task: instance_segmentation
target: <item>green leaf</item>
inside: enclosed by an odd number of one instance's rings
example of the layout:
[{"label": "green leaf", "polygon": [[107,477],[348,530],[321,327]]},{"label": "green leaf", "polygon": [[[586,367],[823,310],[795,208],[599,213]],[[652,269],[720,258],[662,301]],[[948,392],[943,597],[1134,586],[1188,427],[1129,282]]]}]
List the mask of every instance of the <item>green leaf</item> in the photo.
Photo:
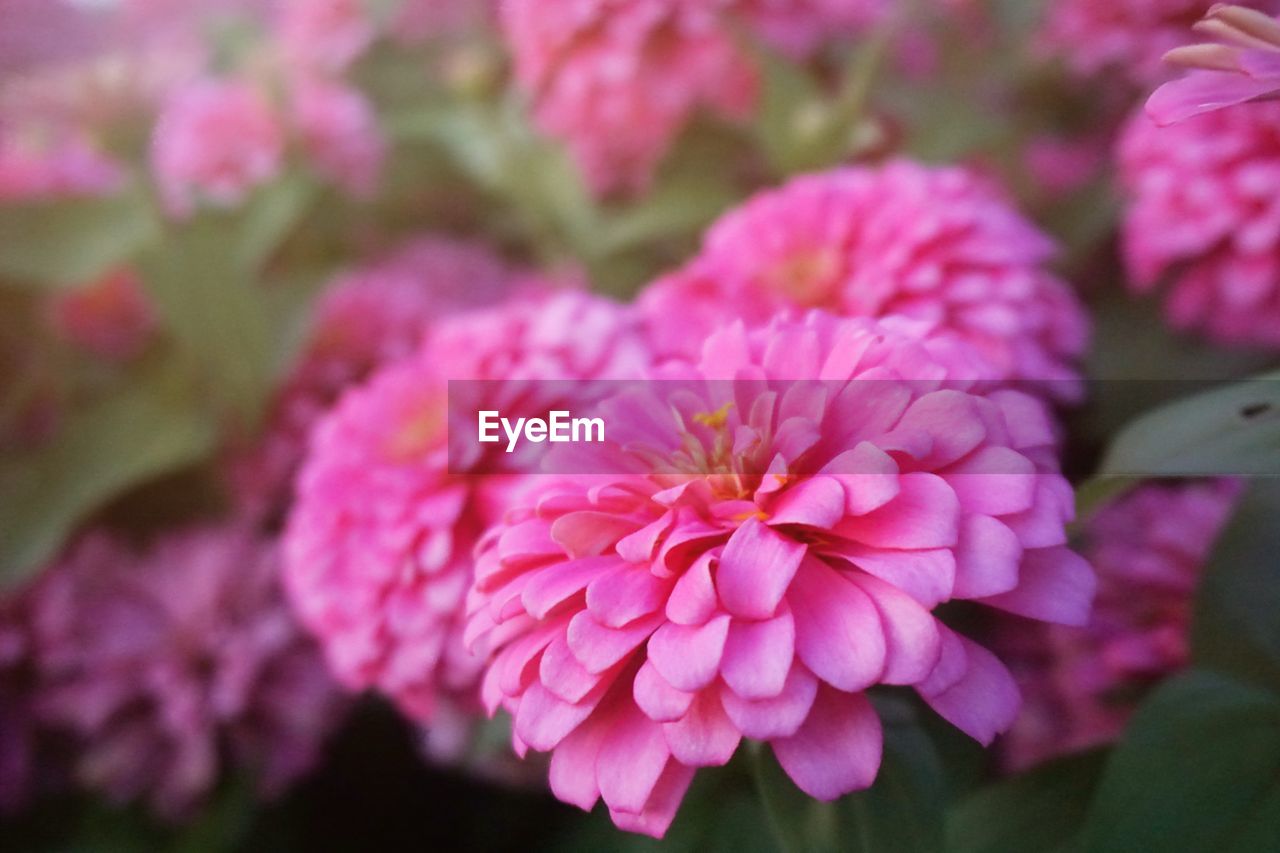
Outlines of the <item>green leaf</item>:
[{"label": "green leaf", "polygon": [[1099,472],[1110,477],[1151,476],[1280,475],[1280,374],[1269,374],[1259,378],[1233,383],[1162,406],[1131,423],[1113,440]]},{"label": "green leaf", "polygon": [[133,381],[124,391],[71,414],[48,444],[7,458],[0,469],[0,583],[16,583],[53,555],[80,520],[127,489],[197,461],[210,452],[216,435],[207,417],[193,405],[189,394],[172,371],[154,371]]},{"label": "green leaf", "polygon": [[297,225],[317,195],[317,185],[298,173],[290,173],[259,190],[250,201],[244,213],[236,248],[236,262],[243,271],[256,272]]},{"label": "green leaf", "polygon": [[1022,774],[979,790],[958,803],[948,815],[946,850],[950,853],[1050,853],[1072,849],[1089,801],[1102,769],[1106,755],[1102,750],[1095,750],[1059,759]]},{"label": "green leaf", "polygon": [[63,200],[0,206],[0,279],[12,279],[14,283],[49,286],[72,286],[93,280],[129,258],[158,235],[158,225],[148,199],[142,192],[135,190],[107,197]]},{"label": "green leaf", "polygon": [[1194,658],[1199,666],[1224,672],[1280,691],[1280,569],[1275,558],[1280,552],[1280,481],[1268,478],[1252,481],[1215,547],[1198,592],[1192,636]]},{"label": "green leaf", "polygon": [[1261,847],[1252,846],[1275,811],[1280,788],[1280,695],[1216,673],[1193,670],[1164,684],[1143,704],[1105,768],[1083,828],[1081,850],[1085,853],[1130,853],[1134,851],[1212,851],[1250,853],[1273,848],[1278,829],[1271,823],[1269,841]]},{"label": "green leaf", "polygon": [[223,214],[206,214],[178,228],[159,246],[140,257],[139,265],[146,287],[179,346],[189,374],[199,378],[220,409],[232,415],[244,428],[252,425],[260,412],[272,379],[273,351],[267,298],[255,276],[243,267],[233,249],[240,222],[236,217]]}]

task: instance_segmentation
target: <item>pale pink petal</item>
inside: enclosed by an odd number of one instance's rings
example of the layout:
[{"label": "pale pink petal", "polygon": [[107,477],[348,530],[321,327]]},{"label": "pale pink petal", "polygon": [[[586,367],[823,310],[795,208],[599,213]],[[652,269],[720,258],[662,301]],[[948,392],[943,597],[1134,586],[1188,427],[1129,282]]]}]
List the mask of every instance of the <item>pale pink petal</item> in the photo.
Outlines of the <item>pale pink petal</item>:
[{"label": "pale pink petal", "polygon": [[907,473],[900,477],[901,493],[887,504],[867,514],[844,519],[834,530],[838,535],[873,547],[892,548],[934,548],[954,546],[957,538],[960,513],[959,501],[951,487],[941,478],[931,473]]},{"label": "pale pink petal", "polygon": [[666,681],[678,689],[686,691],[697,691],[708,685],[716,675],[721,661],[731,617],[721,614],[701,626],[685,626],[674,624],[664,624],[655,631],[648,644],[648,657]]},{"label": "pale pink petal", "polygon": [[762,700],[749,700],[738,696],[727,687],[719,692],[726,713],[744,736],[758,740],[764,740],[791,735],[798,729],[808,715],[817,692],[818,680],[801,665],[797,664],[789,673],[783,689],[776,697]]},{"label": "pale pink petal", "polygon": [[1013,590],[983,599],[985,603],[1030,618],[1067,625],[1082,626],[1088,623],[1097,584],[1096,575],[1087,561],[1072,551],[1064,547],[1027,550],[1021,564],[1018,584]]},{"label": "pale pink petal", "polygon": [[1239,104],[1274,93],[1280,86],[1276,80],[1268,78],[1258,79],[1238,73],[1200,70],[1189,73],[1181,78],[1164,84],[1155,90],[1146,103],[1146,113],[1156,124],[1164,126],[1183,121],[1196,115]]},{"label": "pale pink petal", "polygon": [[549,781],[552,792],[559,799],[587,811],[591,810],[599,798],[599,790],[596,780],[596,766],[598,753],[607,729],[598,720],[589,720],[578,727],[561,741],[553,752],[549,764]]},{"label": "pale pink petal", "polygon": [[669,722],[682,718],[687,712],[696,694],[678,690],[670,685],[659,673],[651,661],[646,661],[637,672],[633,686],[633,695],[637,704],[649,718],[659,722]]},{"label": "pale pink petal", "polygon": [[644,810],[639,815],[611,809],[610,814],[613,821],[620,829],[644,834],[661,840],[674,818],[694,775],[695,768],[685,766],[677,761],[669,761],[653,790]]},{"label": "pale pink petal", "polygon": [[1007,591],[1017,586],[1023,549],[1016,535],[999,520],[983,515],[972,515],[962,521],[960,540],[955,552],[955,582],[951,597],[966,599],[979,598]]},{"label": "pale pink petal", "polygon": [[604,627],[586,610],[575,615],[569,623],[567,634],[568,645],[574,655],[589,672],[600,673],[613,666],[645,642],[662,621],[660,614],[640,619],[623,628],[615,629]]},{"label": "pale pink petal", "polygon": [[519,707],[516,712],[514,729],[519,738],[535,750],[548,751],[554,748],[591,714],[603,693],[602,688],[591,698],[579,703],[568,703],[556,697],[536,681],[521,695]]},{"label": "pale pink petal", "polygon": [[592,557],[578,560],[565,561],[539,570],[525,585],[520,594],[521,601],[528,614],[539,619],[545,618],[551,610],[578,594],[595,578],[623,564],[617,557]]},{"label": "pale pink petal", "polygon": [[602,675],[588,672],[573,655],[563,633],[549,644],[543,653],[539,665],[539,679],[544,687],[561,700],[572,703],[581,701],[602,681]]},{"label": "pale pink petal", "polygon": [[752,619],[765,619],[773,616],[807,549],[805,545],[779,533],[753,517],[747,519],[733,534],[722,552],[715,576],[716,588],[724,608],[737,617]]},{"label": "pale pink petal", "polygon": [[965,668],[960,678],[944,689],[935,692],[921,685],[918,690],[927,703],[945,719],[983,744],[989,744],[996,735],[1010,727],[1017,715],[1020,705],[1019,691],[1010,673],[998,659],[983,647],[963,637],[957,637],[963,647]]},{"label": "pale pink petal", "polygon": [[825,529],[832,527],[842,516],[845,510],[845,491],[840,482],[832,478],[819,476],[811,479],[804,479],[781,493],[769,516],[769,525],[798,524]]},{"label": "pale pink petal", "polygon": [[596,556],[611,550],[618,540],[634,532],[637,526],[632,520],[609,513],[589,511],[578,511],[559,516],[551,525],[550,537],[562,546],[570,557],[577,558]]},{"label": "pale pink petal", "polygon": [[1033,504],[1038,475],[1032,462],[1020,453],[1005,447],[985,447],[941,472],[958,496],[961,506],[968,512],[994,516],[1016,513],[1027,510]]},{"label": "pale pink petal", "polygon": [[937,664],[941,653],[941,640],[935,617],[911,597],[889,584],[869,575],[855,573],[849,576],[870,598],[881,617],[886,647],[886,666],[880,680],[888,684],[913,684],[925,679]]},{"label": "pale pink petal", "polygon": [[728,632],[720,672],[727,685],[739,696],[749,699],[761,699],[776,696],[782,691],[794,660],[795,625],[791,613],[784,608],[774,619],[760,621],[734,620]]},{"label": "pale pink petal", "polygon": [[925,607],[931,608],[952,597],[956,568],[954,553],[948,549],[908,550],[894,550],[870,548],[852,543],[839,542],[828,546],[827,551],[848,561],[858,568],[887,582],[909,594]]},{"label": "pale pink petal", "polygon": [[711,577],[710,565],[714,557],[709,551],[703,555],[682,575],[673,588],[667,603],[665,612],[668,619],[677,624],[686,625],[701,625],[711,618],[718,608],[719,604]]},{"label": "pale pink petal", "polygon": [[678,721],[663,723],[663,730],[673,757],[682,763],[693,767],[710,766],[721,766],[728,763],[741,739],[741,734],[726,715],[715,691],[702,691],[697,696],[685,716]]},{"label": "pale pink petal", "polygon": [[797,655],[814,674],[827,683],[846,691],[861,690],[876,682],[884,671],[886,650],[882,625],[877,610],[865,593],[833,569],[818,560],[810,559],[803,564],[787,594],[787,599],[795,622]]},{"label": "pale pink petal", "polygon": [[852,450],[841,453],[820,469],[819,473],[833,476],[845,487],[845,508],[850,515],[863,515],[883,506],[895,498],[900,493],[899,468],[896,462],[885,452],[869,442],[860,443]]},{"label": "pale pink petal", "polygon": [[672,583],[668,580],[656,578],[646,567],[628,564],[596,578],[587,587],[586,602],[588,609],[602,625],[615,628],[621,627],[640,617],[658,610],[663,606]]},{"label": "pale pink petal", "polygon": [[646,717],[631,702],[621,702],[615,712],[597,756],[596,773],[601,795],[611,809],[636,814],[642,812],[667,764],[670,754],[660,725]]}]

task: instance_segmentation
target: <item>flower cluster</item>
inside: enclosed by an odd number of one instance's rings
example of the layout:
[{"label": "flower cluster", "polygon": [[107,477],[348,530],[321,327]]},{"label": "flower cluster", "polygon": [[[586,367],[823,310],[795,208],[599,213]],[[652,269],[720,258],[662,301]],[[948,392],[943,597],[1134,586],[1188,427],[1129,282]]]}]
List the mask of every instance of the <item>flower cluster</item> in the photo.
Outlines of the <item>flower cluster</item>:
[{"label": "flower cluster", "polygon": [[803,791],[827,800],[872,784],[880,762],[882,731],[864,691],[875,684],[912,685],[943,717],[984,743],[1013,723],[1019,695],[1007,671],[990,652],[950,629],[931,612],[943,602],[965,598],[1038,619],[1081,625],[1087,617],[1094,581],[1089,566],[1064,546],[1073,503],[1069,485],[1054,469],[1053,437],[1046,413],[1032,397],[964,382],[964,369],[939,359],[922,330],[816,313],[749,333],[738,323],[712,335],[676,390],[613,400],[610,421],[626,433],[609,441],[618,476],[594,475],[536,484],[480,544],[467,634],[474,648],[490,651],[482,692],[486,705],[513,713],[517,748],[552,751],[551,784],[558,797],[587,809],[602,797],[619,826],[661,836],[697,768],[728,763],[743,737],[769,742],[782,766]]}]

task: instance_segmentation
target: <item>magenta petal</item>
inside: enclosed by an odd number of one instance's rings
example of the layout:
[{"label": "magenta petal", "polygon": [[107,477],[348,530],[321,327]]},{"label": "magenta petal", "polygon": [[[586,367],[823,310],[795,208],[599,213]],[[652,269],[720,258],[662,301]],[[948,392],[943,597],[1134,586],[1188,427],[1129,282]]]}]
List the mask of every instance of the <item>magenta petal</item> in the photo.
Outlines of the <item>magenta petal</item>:
[{"label": "magenta petal", "polygon": [[616,552],[626,560],[633,563],[647,563],[652,559],[659,540],[670,528],[674,520],[674,515],[670,512],[666,512],[660,518],[619,540],[616,545]]},{"label": "magenta petal", "polygon": [[734,620],[729,629],[720,671],[725,683],[739,696],[749,699],[762,699],[778,695],[782,690],[794,660],[795,625],[791,614],[785,607],[774,619],[760,621]]},{"label": "magenta petal", "polygon": [[971,599],[1005,592],[1017,586],[1023,549],[1016,535],[999,520],[983,515],[967,516],[962,523],[959,543],[955,551],[956,571],[952,597]]},{"label": "magenta petal", "polygon": [[695,767],[724,765],[730,760],[741,739],[741,734],[727,716],[715,691],[702,691],[697,696],[686,715],[676,722],[663,723],[663,730],[673,757],[684,764]]},{"label": "magenta petal", "polygon": [[1082,626],[1088,622],[1097,583],[1096,575],[1087,561],[1064,546],[1026,551],[1021,565],[1017,587],[1007,592],[982,599],[985,603],[1026,617],[1065,625]]},{"label": "magenta petal", "polygon": [[666,681],[678,689],[692,692],[706,687],[716,676],[722,657],[730,621],[730,616],[720,615],[701,626],[685,626],[668,623],[663,625],[654,632],[648,643],[648,657]]},{"label": "magenta petal", "polygon": [[1273,79],[1258,79],[1242,74],[1206,70],[1190,72],[1182,78],[1163,84],[1151,95],[1146,104],[1147,115],[1157,124],[1163,126],[1173,124],[1203,113],[1239,104],[1274,93],[1280,88],[1280,83]]},{"label": "magenta petal", "polygon": [[771,511],[769,525],[799,524],[822,529],[830,528],[843,516],[845,509],[845,491],[839,482],[832,478],[819,476],[802,480],[781,493]]},{"label": "magenta petal", "polygon": [[672,581],[657,578],[644,566],[626,564],[593,580],[587,588],[586,603],[589,610],[602,625],[614,628],[621,627],[638,618],[661,609]]},{"label": "magenta petal", "polygon": [[536,563],[539,559],[559,556],[563,556],[564,552],[560,545],[551,538],[548,526],[544,520],[536,518],[504,528],[498,541],[497,550],[504,566],[515,566]]},{"label": "magenta petal", "polygon": [[642,812],[667,764],[670,754],[660,725],[646,717],[628,700],[619,705],[599,750],[596,765],[596,775],[602,797],[611,809],[636,814]]},{"label": "magenta petal", "polygon": [[752,516],[743,522],[730,538],[721,555],[715,578],[717,591],[725,609],[735,616],[752,619],[765,619],[773,616],[807,549],[805,545],[775,531]]},{"label": "magenta petal", "polygon": [[850,792],[867,788],[873,783],[879,768],[882,750],[882,731],[879,719],[869,701],[862,694],[846,694],[822,685],[807,720],[792,737],[772,739],[771,745],[779,763],[800,789],[819,800],[830,801]]},{"label": "magenta petal", "polygon": [[887,453],[869,442],[863,441],[852,450],[841,453],[824,466],[818,473],[832,476],[842,484],[846,493],[845,506],[847,512],[853,515],[863,515],[885,505],[900,493],[899,466]]},{"label": "magenta petal", "polygon": [[599,699],[599,695],[579,703],[568,703],[558,698],[535,681],[520,697],[520,703],[515,715],[515,733],[532,748],[541,751],[550,751],[590,715]]},{"label": "magenta petal", "polygon": [[896,435],[913,436],[918,434],[928,437],[926,455],[930,467],[940,467],[956,461],[980,445],[986,436],[986,428],[975,407],[973,395],[959,391],[947,389],[928,393],[915,400],[908,408],[891,433],[875,442],[883,447],[892,444]]},{"label": "magenta petal", "polygon": [[575,615],[569,623],[567,634],[568,645],[574,655],[589,672],[600,673],[616,664],[642,644],[662,621],[660,614],[638,620],[623,628],[613,629],[600,625],[590,613],[584,611]]},{"label": "magenta petal", "polygon": [[699,557],[679,579],[673,588],[667,603],[665,612],[668,619],[675,623],[685,625],[699,625],[705,623],[716,611],[719,604],[710,573],[710,564],[714,557],[712,552],[708,552]]},{"label": "magenta petal", "polygon": [[866,594],[838,572],[818,560],[807,559],[797,574],[787,597],[795,622],[797,655],[818,678],[844,691],[861,690],[876,682],[884,671],[886,650],[883,627],[877,610]]},{"label": "magenta petal", "polygon": [[597,757],[606,729],[599,721],[591,720],[581,725],[561,741],[552,754],[549,767],[549,781],[552,792],[559,799],[587,811],[593,808],[599,797],[599,790],[596,780],[596,765]]},{"label": "magenta petal", "polygon": [[926,678],[937,664],[941,653],[941,641],[937,622],[932,614],[909,596],[889,584],[869,575],[854,575],[850,579],[867,593],[880,615],[886,646],[886,666],[880,680],[887,684],[914,684]]},{"label": "magenta petal", "polygon": [[870,548],[852,543],[838,543],[827,548],[830,552],[848,561],[858,568],[887,582],[910,595],[928,609],[953,597],[956,568],[955,555],[951,549],[900,550]]},{"label": "magenta petal", "polygon": [[1034,502],[1038,475],[1032,462],[1017,451],[1004,447],[986,447],[951,466],[944,473],[944,477],[958,496],[961,505],[967,512],[995,516],[1023,512]]},{"label": "magenta petal", "polygon": [[817,692],[818,683],[816,678],[801,665],[795,665],[789,673],[782,691],[773,698],[761,700],[750,700],[739,697],[728,688],[721,690],[721,699],[724,710],[736,727],[747,737],[760,740],[793,735],[808,715]]},{"label": "magenta petal", "polygon": [[871,546],[902,549],[953,547],[957,539],[960,510],[959,500],[949,485],[937,475],[916,472],[902,475],[899,479],[901,491],[892,501],[865,515],[847,518],[837,526],[836,531],[839,535]]},{"label": "magenta petal", "polygon": [[640,833],[660,839],[665,835],[693,778],[695,770],[676,761],[669,761],[653,790],[644,810],[638,814],[623,812],[611,809],[611,817],[618,828],[628,831]]},{"label": "magenta petal", "polygon": [[678,690],[664,680],[650,661],[646,661],[637,672],[633,685],[633,696],[638,706],[649,718],[659,722],[669,722],[682,718],[687,712],[696,694]]},{"label": "magenta petal", "polygon": [[999,733],[1008,729],[1016,718],[1020,705],[1019,691],[1010,673],[998,659],[983,647],[963,637],[958,637],[965,653],[965,668],[962,676],[947,688],[938,692],[929,692],[922,684],[918,689],[925,701],[944,718],[986,746]]}]

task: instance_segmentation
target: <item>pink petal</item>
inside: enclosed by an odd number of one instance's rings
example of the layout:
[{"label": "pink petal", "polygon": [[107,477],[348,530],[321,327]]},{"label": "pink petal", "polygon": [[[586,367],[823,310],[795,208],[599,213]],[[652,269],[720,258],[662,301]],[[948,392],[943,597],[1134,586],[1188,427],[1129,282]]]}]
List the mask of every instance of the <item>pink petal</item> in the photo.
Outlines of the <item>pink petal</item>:
[{"label": "pink petal", "polygon": [[838,535],[871,546],[902,549],[953,547],[957,541],[960,507],[956,494],[942,478],[932,474],[916,472],[902,475],[899,480],[901,490],[898,496],[882,507],[864,515],[847,518],[834,529]]},{"label": "pink petal", "polygon": [[721,555],[715,578],[720,601],[731,614],[747,619],[765,619],[773,616],[807,549],[805,545],[779,533],[753,517],[743,522],[730,538]]},{"label": "pink petal", "polygon": [[571,598],[585,588],[595,578],[623,564],[617,557],[592,557],[576,560],[564,561],[536,571],[522,589],[520,599],[527,613],[537,619],[544,619],[551,610]]},{"label": "pink petal", "polygon": [[699,625],[705,623],[718,608],[719,604],[710,573],[710,564],[713,558],[713,552],[706,552],[680,577],[673,588],[667,603],[665,612],[668,619],[675,623],[685,625]]},{"label": "pink petal", "polygon": [[945,719],[983,744],[988,745],[997,734],[1008,729],[1016,718],[1020,705],[1019,691],[1010,673],[998,659],[983,647],[963,637],[953,634],[963,649],[964,668],[960,677],[944,689],[935,689],[932,684],[922,684],[917,689],[926,702]]},{"label": "pink petal", "polygon": [[660,724],[648,719],[629,700],[620,703],[611,720],[597,757],[596,776],[602,797],[611,809],[636,814],[642,812],[667,764],[670,755]]},{"label": "pink petal", "polygon": [[797,655],[818,678],[844,691],[860,690],[876,682],[884,671],[886,649],[883,629],[877,610],[864,592],[826,564],[809,558],[798,572],[787,597],[795,622]]},{"label": "pink petal", "polygon": [[888,454],[869,442],[863,441],[852,450],[841,453],[820,469],[819,473],[832,476],[842,483],[846,493],[845,507],[848,514],[863,515],[885,505],[900,493],[899,466]]},{"label": "pink petal", "polygon": [[866,788],[873,783],[879,768],[882,750],[882,731],[879,718],[864,695],[840,693],[824,685],[820,688],[809,716],[793,736],[771,740],[774,753],[782,767],[801,790],[819,800],[830,801],[850,792]]},{"label": "pink petal", "polygon": [[1064,546],[1026,551],[1022,562],[1017,586],[1010,591],[982,599],[985,603],[1026,617],[1065,625],[1082,626],[1088,623],[1097,584],[1096,575],[1087,561]]},{"label": "pink petal", "polygon": [[1146,114],[1158,125],[1167,126],[1200,114],[1243,103],[1274,93],[1280,86],[1274,79],[1257,79],[1241,74],[1206,70],[1191,72],[1179,79],[1166,83],[1155,90],[1146,103]]},{"label": "pink petal", "polygon": [[654,632],[648,643],[648,657],[666,681],[678,689],[692,692],[707,686],[716,676],[721,661],[730,621],[729,615],[720,615],[701,626],[686,626],[668,623],[663,625]]},{"label": "pink petal", "polygon": [[626,831],[641,833],[659,839],[665,835],[693,778],[695,770],[676,761],[669,761],[653,790],[644,810],[637,815],[610,809],[611,817],[617,827]]},{"label": "pink petal", "polygon": [[[891,433],[875,441],[880,447],[885,448],[895,445],[895,436],[912,437],[925,436],[924,454],[913,453],[919,461],[932,468],[945,466],[961,458],[980,445],[986,436],[986,429],[975,407],[973,396],[963,392],[948,389],[928,393],[915,400],[906,411]],[[912,446],[917,443],[913,437],[907,443]]]},{"label": "pink petal", "polygon": [[1067,538],[1065,526],[1074,515],[1074,496],[1064,478],[1053,476],[1042,476],[1037,478],[1035,503],[1026,511],[1000,518],[1017,536],[1025,549],[1044,548],[1066,544]]},{"label": "pink petal", "polygon": [[581,701],[602,681],[602,675],[588,672],[573,655],[564,636],[562,634],[549,644],[543,653],[539,665],[539,679],[543,686],[561,700],[572,703]]},{"label": "pink petal", "polygon": [[581,725],[562,740],[552,753],[549,766],[549,781],[552,792],[559,799],[587,811],[593,808],[599,797],[599,789],[596,782],[596,766],[598,753],[607,727],[596,720],[590,720]]},{"label": "pink petal", "polygon": [[769,525],[798,524],[825,529],[832,527],[845,513],[845,490],[836,479],[825,477],[817,477],[809,479],[804,479],[782,492],[770,513]]},{"label": "pink petal", "polygon": [[1032,506],[1038,476],[1033,463],[1019,452],[1004,447],[986,447],[948,468],[943,475],[957,495],[963,508],[968,512],[996,516],[1021,512]]},{"label": "pink petal", "polygon": [[575,615],[569,623],[567,634],[568,645],[573,654],[589,672],[600,673],[608,669],[639,647],[662,622],[660,613],[638,620],[623,628],[614,629],[603,626],[587,611]]},{"label": "pink petal", "polygon": [[763,621],[734,620],[729,629],[720,672],[727,685],[739,696],[748,699],[761,699],[776,696],[782,691],[794,660],[795,625],[791,613],[784,607],[776,618]]},{"label": "pink petal", "polygon": [[759,740],[793,735],[808,715],[817,692],[818,680],[802,666],[797,664],[789,673],[783,689],[776,697],[762,700],[749,700],[740,697],[727,688],[720,691],[721,701],[726,714],[744,736]]},{"label": "pink petal", "polygon": [[936,665],[941,654],[941,640],[936,620],[932,614],[909,596],[891,585],[872,576],[863,574],[849,577],[870,597],[881,618],[886,646],[886,665],[880,681],[887,684],[913,684],[924,680]]},{"label": "pink petal", "polygon": [[927,608],[931,608],[953,596],[956,569],[954,553],[950,549],[898,550],[870,548],[852,543],[839,542],[827,547],[827,551],[848,561],[858,568],[887,582],[910,595]]},{"label": "pink petal", "polygon": [[663,730],[673,757],[682,763],[693,767],[712,766],[721,766],[729,762],[741,739],[741,734],[726,715],[715,691],[702,691],[697,696],[686,715],[678,721],[663,723]]},{"label": "pink petal", "polygon": [[952,597],[969,599],[993,595],[1010,590],[1017,585],[1023,549],[1016,535],[1002,522],[984,515],[973,515],[965,518],[962,523],[959,543],[955,551],[956,573]]},{"label": "pink petal", "polygon": [[632,520],[609,513],[589,511],[579,511],[562,515],[551,524],[550,536],[562,546],[571,557],[578,558],[600,555],[611,549],[619,539],[634,532],[637,524]]},{"label": "pink petal", "polygon": [[633,685],[633,696],[637,704],[648,717],[658,722],[669,722],[682,718],[687,712],[696,694],[678,690],[670,685],[658,672],[651,661],[646,661],[637,672]]},{"label": "pink petal", "polygon": [[589,610],[602,625],[614,628],[621,627],[638,618],[662,608],[672,581],[657,578],[644,566],[626,564],[611,572],[599,576],[587,586],[586,603]]},{"label": "pink petal", "polygon": [[516,712],[514,729],[519,738],[535,750],[550,751],[591,714],[603,693],[601,688],[591,699],[578,703],[568,703],[556,697],[535,681],[522,695]]},{"label": "pink petal", "polygon": [[504,528],[498,541],[497,550],[504,567],[522,567],[535,564],[541,559],[565,555],[562,549],[551,537],[548,526],[544,520],[536,518]]},{"label": "pink petal", "polygon": [[624,537],[617,542],[616,551],[623,559],[633,563],[647,563],[652,559],[658,541],[670,528],[674,520],[674,514],[668,511],[655,521]]}]

